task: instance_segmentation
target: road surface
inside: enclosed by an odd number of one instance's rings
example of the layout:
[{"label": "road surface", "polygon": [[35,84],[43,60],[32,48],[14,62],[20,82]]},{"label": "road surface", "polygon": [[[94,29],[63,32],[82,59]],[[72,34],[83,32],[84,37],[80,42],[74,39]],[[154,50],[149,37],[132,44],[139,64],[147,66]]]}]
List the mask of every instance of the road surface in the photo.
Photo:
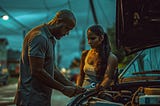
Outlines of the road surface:
[{"label": "road surface", "polygon": [[[1,86],[0,87],[0,106],[16,106],[13,102],[16,90],[17,84],[11,84],[13,85]],[[53,90],[54,93],[53,93],[51,101],[52,106],[66,106],[66,105],[69,101],[71,99],[65,96],[60,92],[56,90]]]}]

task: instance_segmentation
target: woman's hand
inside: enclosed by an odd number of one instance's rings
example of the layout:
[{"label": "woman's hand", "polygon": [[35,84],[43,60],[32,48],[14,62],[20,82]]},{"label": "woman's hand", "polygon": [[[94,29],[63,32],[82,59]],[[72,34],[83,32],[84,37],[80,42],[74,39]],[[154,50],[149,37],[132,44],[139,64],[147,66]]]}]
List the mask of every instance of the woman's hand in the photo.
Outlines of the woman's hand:
[{"label": "woman's hand", "polygon": [[81,93],[83,93],[87,90],[86,89],[79,86],[76,86],[75,92],[74,92],[73,96],[75,96]]},{"label": "woman's hand", "polygon": [[105,87],[99,84],[96,84],[96,87],[95,87],[97,91],[101,91],[105,90]]}]

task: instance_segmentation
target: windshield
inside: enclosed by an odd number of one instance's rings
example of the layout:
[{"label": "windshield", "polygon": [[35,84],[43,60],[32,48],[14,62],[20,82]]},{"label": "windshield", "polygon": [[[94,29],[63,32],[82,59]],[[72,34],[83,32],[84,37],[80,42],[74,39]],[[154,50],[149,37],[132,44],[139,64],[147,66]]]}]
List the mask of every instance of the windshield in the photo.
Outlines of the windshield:
[{"label": "windshield", "polygon": [[160,46],[157,47],[146,49],[142,51],[141,50],[132,62],[130,62],[130,63],[123,71],[120,76],[120,78],[124,78],[139,77],[139,76],[142,77],[155,77],[159,76],[160,78],[160,54],[159,56],[160,52]]}]

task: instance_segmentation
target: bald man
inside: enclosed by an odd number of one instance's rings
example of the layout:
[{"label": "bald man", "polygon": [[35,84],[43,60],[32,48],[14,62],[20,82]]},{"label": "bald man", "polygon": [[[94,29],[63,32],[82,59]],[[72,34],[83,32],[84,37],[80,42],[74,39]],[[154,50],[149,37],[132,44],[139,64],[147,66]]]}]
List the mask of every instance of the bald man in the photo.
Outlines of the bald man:
[{"label": "bald man", "polygon": [[69,33],[69,31],[73,29],[74,28],[76,24],[76,20],[74,14],[69,10],[63,9],[65,10],[60,10],[53,19],[49,22],[45,24],[37,26],[27,33],[24,40],[20,62],[20,72],[17,91],[15,98],[15,102],[17,106],[51,106],[51,99],[52,89],[54,89],[58,90],[68,97],[71,97],[83,92],[85,88],[78,87],[74,85],[71,81],[66,79],[55,66],[55,60],[54,49],[56,41],[55,39],[59,40],[62,37]]}]

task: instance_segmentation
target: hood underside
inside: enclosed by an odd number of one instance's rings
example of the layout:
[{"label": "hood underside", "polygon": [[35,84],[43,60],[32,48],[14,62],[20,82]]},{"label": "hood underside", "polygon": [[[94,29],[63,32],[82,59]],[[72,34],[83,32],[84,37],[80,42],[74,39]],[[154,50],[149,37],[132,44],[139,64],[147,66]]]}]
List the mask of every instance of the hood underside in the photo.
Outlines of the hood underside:
[{"label": "hood underside", "polygon": [[125,51],[127,56],[128,55],[143,49],[152,47],[160,45],[160,4],[160,0],[117,0],[117,4],[116,21],[116,37],[117,47],[119,48],[123,48]]}]

